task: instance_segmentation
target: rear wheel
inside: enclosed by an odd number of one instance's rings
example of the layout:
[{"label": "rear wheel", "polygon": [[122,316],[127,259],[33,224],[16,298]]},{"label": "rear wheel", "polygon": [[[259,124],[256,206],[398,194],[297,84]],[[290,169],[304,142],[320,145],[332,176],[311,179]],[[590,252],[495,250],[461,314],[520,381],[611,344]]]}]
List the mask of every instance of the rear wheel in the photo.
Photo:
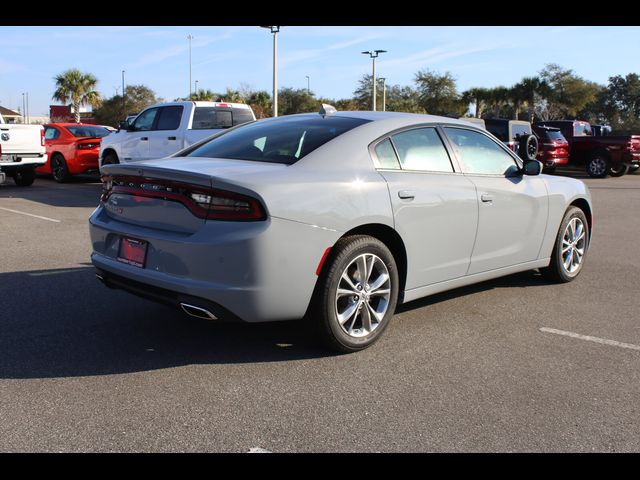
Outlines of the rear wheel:
[{"label": "rear wheel", "polygon": [[378,340],[389,323],[396,307],[399,289],[399,278],[395,260],[388,248],[378,239],[363,234],[342,238],[333,248],[319,279],[310,314],[325,345],[334,350],[345,352],[355,352],[368,347]]},{"label": "rear wheel", "polygon": [[560,226],[552,254],[550,264],[548,267],[540,269],[541,273],[551,280],[563,283],[569,282],[576,278],[582,269],[584,262],[584,258],[588,250],[590,233],[586,216],[580,208],[576,207],[570,207],[567,211]]},{"label": "rear wheel", "polygon": [[627,165],[621,164],[617,164],[619,165],[614,165],[610,166],[609,170],[609,174],[613,177],[620,177],[624,175],[628,172],[629,168]]},{"label": "rear wheel", "polygon": [[15,172],[13,177],[14,181],[17,186],[29,186],[33,184],[36,176],[34,168],[28,168],[24,169],[21,169]]},{"label": "rear wheel", "polygon": [[64,183],[69,180],[71,176],[68,169],[67,164],[64,158],[61,154],[54,154],[51,159],[51,168],[52,176],[55,181],[59,183]]},{"label": "rear wheel", "polygon": [[587,168],[586,168],[588,175],[594,178],[604,178],[608,175],[609,171],[609,158],[605,153],[597,152],[592,155],[587,164]]}]

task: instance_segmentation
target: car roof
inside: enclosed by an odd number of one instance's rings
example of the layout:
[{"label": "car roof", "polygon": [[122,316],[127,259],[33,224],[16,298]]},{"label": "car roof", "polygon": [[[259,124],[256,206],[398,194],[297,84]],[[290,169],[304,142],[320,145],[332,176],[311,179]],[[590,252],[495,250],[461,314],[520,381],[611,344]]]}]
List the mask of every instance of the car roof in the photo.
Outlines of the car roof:
[{"label": "car roof", "polygon": [[[420,114],[401,112],[345,111],[337,111],[329,116],[345,118],[353,118],[365,120],[372,122],[382,122],[403,124],[438,123],[457,124],[467,126],[472,125],[477,128],[477,126],[465,121],[456,118],[426,114]],[[314,113],[308,113],[289,115],[277,118],[291,118],[295,117],[304,118],[312,118],[320,115],[316,112]],[[274,120],[274,117],[264,120]]]}]

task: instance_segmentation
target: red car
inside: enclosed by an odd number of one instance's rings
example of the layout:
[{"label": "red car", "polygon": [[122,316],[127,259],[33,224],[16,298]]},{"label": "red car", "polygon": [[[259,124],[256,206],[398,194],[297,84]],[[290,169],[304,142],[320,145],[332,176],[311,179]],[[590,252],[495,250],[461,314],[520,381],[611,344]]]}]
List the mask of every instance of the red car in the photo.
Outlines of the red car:
[{"label": "red car", "polygon": [[87,173],[91,171],[97,171],[99,167],[98,162],[101,138],[111,133],[107,128],[101,126],[75,123],[56,123],[44,125],[46,151],[48,158],[48,162],[35,170],[39,173],[51,174],[56,181],[62,183],[69,180],[72,175]]},{"label": "red car", "polygon": [[559,128],[537,125],[533,125],[533,131],[538,138],[539,142],[538,154],[535,158],[543,163],[545,173],[553,173],[558,165],[565,165],[569,163],[569,143],[562,134]]}]

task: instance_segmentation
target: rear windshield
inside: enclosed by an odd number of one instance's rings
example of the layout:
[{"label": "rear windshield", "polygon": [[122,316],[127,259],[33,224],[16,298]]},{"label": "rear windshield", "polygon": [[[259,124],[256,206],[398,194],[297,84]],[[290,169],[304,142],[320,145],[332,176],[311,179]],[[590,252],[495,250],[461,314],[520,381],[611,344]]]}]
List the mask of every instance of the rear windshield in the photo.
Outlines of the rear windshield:
[{"label": "rear windshield", "polygon": [[563,135],[562,135],[560,131],[553,131],[545,130],[542,132],[544,136],[543,138],[546,140],[553,141],[551,140],[565,141],[565,139]]},{"label": "rear windshield", "polygon": [[101,138],[109,134],[111,132],[105,128],[101,127],[87,126],[66,126],[65,128],[72,133],[75,137],[86,137]]},{"label": "rear windshield", "polygon": [[205,107],[196,107],[194,113],[192,125],[192,129],[196,130],[201,129],[214,129],[227,128],[249,122],[254,120],[251,111],[246,108]]},{"label": "rear windshield", "polygon": [[318,115],[313,117],[281,117],[276,120],[260,121],[230,131],[220,136],[216,137],[187,154],[191,156],[258,161],[276,163],[293,164],[317,148],[344,133],[369,121],[361,119],[338,117],[329,117],[323,118]]},{"label": "rear windshield", "polygon": [[508,126],[507,122],[501,121],[485,120],[486,130],[503,142],[507,142],[510,141],[508,137]]}]

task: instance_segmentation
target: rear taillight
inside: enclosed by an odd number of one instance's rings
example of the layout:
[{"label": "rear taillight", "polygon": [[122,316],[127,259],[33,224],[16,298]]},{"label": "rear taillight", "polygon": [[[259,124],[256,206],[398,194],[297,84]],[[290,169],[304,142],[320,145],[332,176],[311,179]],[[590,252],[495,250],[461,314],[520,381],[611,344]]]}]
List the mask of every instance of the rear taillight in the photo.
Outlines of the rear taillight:
[{"label": "rear taillight", "polygon": [[93,149],[97,147],[101,144],[97,143],[78,143],[76,147],[79,150],[86,150]]},{"label": "rear taillight", "polygon": [[257,221],[266,219],[266,213],[260,202],[255,198],[234,192],[178,182],[136,177],[121,177],[103,176],[102,202],[106,202],[112,193],[122,193],[135,196],[157,198],[181,203],[197,217],[206,219],[240,221]]},{"label": "rear taillight", "polygon": [[41,144],[41,146],[45,146],[45,135],[44,128],[40,130]]}]

